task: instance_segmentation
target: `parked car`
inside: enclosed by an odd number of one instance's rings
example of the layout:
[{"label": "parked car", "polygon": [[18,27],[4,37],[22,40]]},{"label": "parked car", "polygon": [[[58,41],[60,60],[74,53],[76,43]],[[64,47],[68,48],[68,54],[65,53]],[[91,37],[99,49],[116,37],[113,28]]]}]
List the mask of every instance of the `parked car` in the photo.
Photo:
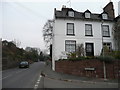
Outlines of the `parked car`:
[{"label": "parked car", "polygon": [[29,62],[27,61],[21,61],[19,65],[19,68],[29,68]]}]

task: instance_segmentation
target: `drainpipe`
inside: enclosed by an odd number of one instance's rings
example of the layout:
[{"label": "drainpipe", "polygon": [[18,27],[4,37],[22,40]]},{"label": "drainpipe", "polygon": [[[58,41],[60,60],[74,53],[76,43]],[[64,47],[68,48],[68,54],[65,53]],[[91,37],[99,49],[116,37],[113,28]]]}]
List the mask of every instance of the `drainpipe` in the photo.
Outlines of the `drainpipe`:
[{"label": "drainpipe", "polygon": [[104,80],[108,80],[106,78],[106,68],[105,61],[103,61],[103,65],[104,75]]},{"label": "drainpipe", "polygon": [[[103,41],[103,26],[102,28],[103,24],[103,19],[101,25],[101,29],[102,41],[102,55],[104,58],[104,54]],[[104,76],[104,80],[108,80],[106,78],[106,68],[105,61],[103,61],[103,70]]]}]

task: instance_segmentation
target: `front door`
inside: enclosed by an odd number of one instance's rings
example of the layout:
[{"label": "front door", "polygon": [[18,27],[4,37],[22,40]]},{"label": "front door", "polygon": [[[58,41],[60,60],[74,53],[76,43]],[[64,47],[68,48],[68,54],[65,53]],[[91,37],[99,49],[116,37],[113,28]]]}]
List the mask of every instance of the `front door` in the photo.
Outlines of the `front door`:
[{"label": "front door", "polygon": [[86,56],[94,56],[94,44],[92,43],[86,43]]}]

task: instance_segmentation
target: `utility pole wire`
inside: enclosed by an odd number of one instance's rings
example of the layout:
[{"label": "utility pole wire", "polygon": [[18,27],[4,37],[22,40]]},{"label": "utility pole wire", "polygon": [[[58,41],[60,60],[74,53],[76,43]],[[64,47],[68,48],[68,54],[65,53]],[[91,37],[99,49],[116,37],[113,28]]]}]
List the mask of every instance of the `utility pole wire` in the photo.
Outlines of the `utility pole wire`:
[{"label": "utility pole wire", "polygon": [[[16,12],[20,12],[19,13],[27,16],[27,19],[29,17],[30,19],[28,20],[33,20],[31,21],[36,22],[33,18],[30,17],[31,16],[26,14],[22,11],[18,11],[18,10],[14,5],[16,4],[10,3],[9,4]],[[41,21],[40,17],[39,15],[39,18]],[[19,5],[19,7],[20,7],[20,6]],[[37,17],[38,19],[38,16]],[[42,17],[42,19],[43,19],[43,18]],[[39,22],[37,22],[37,23],[38,23]]]},{"label": "utility pole wire", "polygon": [[67,3],[69,3],[70,8],[71,6],[71,0],[67,1]]},{"label": "utility pole wire", "polygon": [[30,12],[40,18],[42,17],[43,18],[48,19],[48,18],[44,16],[39,14],[31,9],[27,7],[26,7],[23,5],[17,2],[12,2],[15,4],[25,9],[29,12]]}]

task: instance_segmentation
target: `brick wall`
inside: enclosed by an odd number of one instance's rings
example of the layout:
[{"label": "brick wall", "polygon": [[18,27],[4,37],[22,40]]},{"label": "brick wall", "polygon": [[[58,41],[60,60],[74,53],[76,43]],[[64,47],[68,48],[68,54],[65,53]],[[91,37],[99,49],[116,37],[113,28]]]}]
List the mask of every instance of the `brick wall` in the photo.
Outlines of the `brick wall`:
[{"label": "brick wall", "polygon": [[[55,68],[57,72],[61,72],[63,73],[75,75],[81,76],[85,77],[83,76],[90,77],[95,77],[102,78],[104,77],[103,68],[103,62],[102,62],[98,60],[89,60],[73,61],[68,61],[62,60],[64,61],[57,61],[55,62],[56,66],[56,68]],[[118,64],[120,63],[120,60],[117,60],[111,63],[106,63],[106,70],[107,78],[112,78],[110,79],[114,78],[118,78],[118,77],[120,74],[119,75],[120,68]],[[96,70],[85,70],[85,68],[93,68]]]}]

